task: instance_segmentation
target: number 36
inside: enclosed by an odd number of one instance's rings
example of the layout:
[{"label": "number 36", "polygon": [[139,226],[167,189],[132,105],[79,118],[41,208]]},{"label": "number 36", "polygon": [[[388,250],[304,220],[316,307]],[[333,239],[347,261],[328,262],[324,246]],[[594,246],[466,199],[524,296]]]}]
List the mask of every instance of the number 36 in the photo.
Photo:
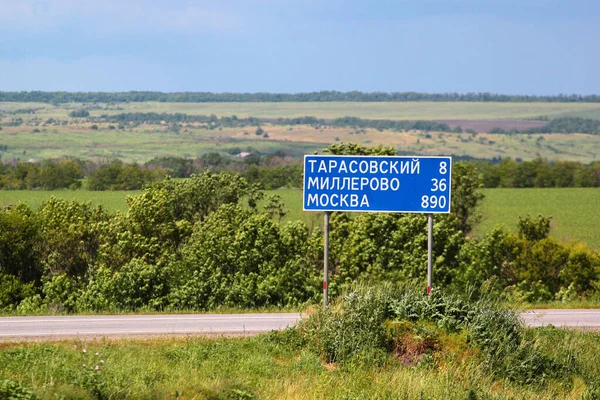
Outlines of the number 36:
[{"label": "number 36", "polygon": [[446,191],[447,187],[447,180],[444,178],[439,180],[435,178],[431,179],[433,186],[431,190],[432,191],[434,192],[439,190],[440,191]]}]

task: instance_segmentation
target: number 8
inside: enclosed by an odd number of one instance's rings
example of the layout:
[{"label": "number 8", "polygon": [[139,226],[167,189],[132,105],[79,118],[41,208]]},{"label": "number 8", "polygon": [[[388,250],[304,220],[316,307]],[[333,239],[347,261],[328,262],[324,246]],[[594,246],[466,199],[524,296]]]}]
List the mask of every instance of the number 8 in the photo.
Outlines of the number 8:
[{"label": "number 8", "polygon": [[444,161],[443,160],[440,164],[439,174],[446,174],[447,172],[447,163]]}]

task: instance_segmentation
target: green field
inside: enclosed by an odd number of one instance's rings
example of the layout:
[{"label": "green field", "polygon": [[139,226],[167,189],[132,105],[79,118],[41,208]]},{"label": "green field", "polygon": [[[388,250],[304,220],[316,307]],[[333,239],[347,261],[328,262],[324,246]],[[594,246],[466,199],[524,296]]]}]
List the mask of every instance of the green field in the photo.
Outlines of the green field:
[{"label": "green field", "polygon": [[[535,215],[540,214],[553,217],[551,236],[562,241],[581,241],[600,251],[600,188],[558,188],[556,189],[484,189],[485,198],[479,208],[483,218],[474,231],[474,236],[482,236],[498,225],[514,230],[518,216]],[[83,190],[73,191],[0,191],[0,205],[13,204],[21,200],[35,208],[52,196],[69,200],[90,201],[101,206],[110,211],[127,211],[126,196],[138,193],[138,191],[124,192],[96,192]],[[312,228],[322,226],[323,213],[302,211],[302,192],[298,189],[280,189],[266,192],[281,196],[288,212],[285,220],[303,220]]]},{"label": "green field", "polygon": [[127,112],[156,112],[198,114],[208,115],[248,117],[248,116],[269,118],[311,116],[322,118],[334,118],[346,116],[352,116],[371,119],[425,120],[434,119],[525,119],[543,116],[553,117],[566,116],[577,116],[600,119],[600,103],[515,103],[493,102],[293,102],[271,103],[177,103],[146,102],[107,104],[84,104],[72,103],[58,106],[42,103],[0,103],[0,111],[12,111],[31,108],[38,111],[28,117],[66,117],[69,112],[82,106],[91,107],[90,113],[94,116]]},{"label": "green field", "polygon": [[495,225],[501,225],[511,229],[516,229],[517,216],[536,215],[552,216],[551,229],[551,236],[562,241],[582,241],[594,248],[600,250],[600,194],[600,188],[573,188],[533,189],[487,189],[483,191],[486,196],[481,205],[480,209],[483,219],[474,232],[478,236],[490,231]]}]

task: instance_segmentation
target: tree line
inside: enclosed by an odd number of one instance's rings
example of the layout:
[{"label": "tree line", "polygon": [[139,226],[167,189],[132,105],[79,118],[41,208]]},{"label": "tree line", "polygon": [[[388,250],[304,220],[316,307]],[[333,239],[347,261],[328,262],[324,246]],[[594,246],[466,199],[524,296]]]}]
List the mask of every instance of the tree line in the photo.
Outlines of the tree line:
[{"label": "tree line", "polygon": [[551,161],[539,158],[529,161],[518,161],[508,158],[491,161],[473,161],[480,173],[484,187],[489,188],[535,188],[570,187],[600,187],[600,161],[596,161],[590,164],[585,164],[569,161]]},{"label": "tree line", "polygon": [[333,119],[322,119],[310,116],[291,118],[279,118],[275,119],[251,117],[241,118],[234,115],[230,117],[226,116],[218,117],[214,115],[190,115],[183,113],[158,113],[152,112],[146,113],[139,112],[135,113],[123,113],[111,115],[102,115],[97,118],[90,118],[90,122],[119,123],[125,123],[130,122],[137,123],[160,124],[197,123],[204,124],[210,128],[227,127],[240,128],[248,126],[260,127],[264,122],[273,125],[291,126],[298,125],[308,125],[316,127],[328,126],[335,127],[370,128],[382,130],[420,130],[450,132],[450,128],[447,124],[429,120],[410,121],[406,120],[383,120],[363,119],[355,117],[345,117]]},{"label": "tree line", "polygon": [[324,91],[300,93],[222,93],[200,92],[172,92],[168,93],[147,91],[113,92],[54,92],[32,91],[12,92],[0,91],[0,101],[15,102],[40,102],[57,104],[75,102],[87,103],[96,102],[108,103],[115,102],[143,102],[147,101],[164,102],[401,102],[422,101],[445,102],[567,102],[575,103],[588,102],[600,102],[600,95],[563,94],[542,96],[511,94],[502,94],[482,92],[476,93],[436,93],[398,92]]},{"label": "tree line", "polygon": [[[462,126],[451,127],[447,124],[433,120],[401,120],[367,119],[348,116],[332,119],[325,119],[308,116],[289,118],[267,118],[228,116],[219,117],[213,114],[209,115],[191,115],[183,113],[166,113],[146,112],[122,113],[111,115],[104,114],[99,117],[90,117],[89,111],[84,109],[70,111],[69,116],[73,118],[86,118],[89,123],[110,123],[118,124],[119,129],[124,129],[125,124],[169,124],[176,127],[180,124],[191,123],[197,123],[208,129],[214,129],[223,127],[234,128],[241,128],[249,126],[258,127],[265,123],[282,126],[307,125],[315,127],[347,127],[355,129],[365,129],[390,130],[399,132],[412,130],[425,131],[463,133]],[[546,117],[540,117],[540,120],[548,121],[544,126],[520,130],[515,128],[507,131],[499,127],[492,127],[489,133],[502,134],[527,134],[578,133],[600,135],[600,120],[577,117],[561,117],[550,120]],[[25,122],[20,118],[14,118],[9,121],[2,123],[6,126],[20,126]],[[67,121],[61,121],[50,118],[44,124],[63,124]],[[463,132],[477,134],[472,130],[468,129]],[[110,125],[108,129],[116,129],[115,125]]]},{"label": "tree line", "polygon": [[[286,157],[284,153],[264,155],[257,152],[243,159],[232,155],[240,153],[243,149],[233,148],[228,155],[212,152],[195,159],[190,159],[175,157],[158,157],[141,164],[133,163],[129,164],[118,160],[99,163],[71,158],[48,160],[38,163],[25,162],[9,163],[0,163],[0,190],[44,189],[44,190],[84,188],[90,190],[138,190],[151,183],[164,179],[167,175],[174,178],[188,178],[194,174],[199,174],[209,170],[216,173],[224,172],[239,173],[248,183],[257,185],[262,189],[271,190],[283,187],[301,188],[303,183],[303,165],[296,160]],[[551,161],[539,158],[530,161],[514,160],[510,158],[499,158],[491,160],[474,159],[462,161],[458,158],[454,161],[473,166],[478,172],[484,188],[526,188],[581,187],[600,187],[600,161],[587,164],[569,161]],[[333,145],[332,149],[346,145]]]},{"label": "tree line", "polygon": [[489,133],[493,133],[502,134],[506,133],[539,134],[562,133],[582,133],[596,135],[600,135],[600,120],[577,117],[559,117],[551,120],[544,126],[522,130],[514,129],[507,131],[502,128],[496,127],[491,129]]},{"label": "tree line", "polygon": [[[320,229],[311,230],[301,221],[279,222],[284,212],[277,197],[269,197],[260,208],[258,201],[265,195],[238,174],[207,172],[184,180],[167,179],[150,185],[141,194],[128,198],[128,213],[109,213],[88,203],[50,199],[35,211],[22,204],[0,208],[0,309],[25,313],[54,312],[101,312],[123,310],[210,310],[222,307],[292,306],[320,301],[323,243]],[[435,216],[434,268],[436,284],[458,292],[468,292],[475,296],[486,293],[513,300],[542,301],[600,297],[600,256],[582,244],[561,244],[548,237],[550,220],[541,216],[520,218],[517,233],[497,229],[479,240],[466,236],[473,222],[472,212],[481,198],[479,176],[473,164],[457,163],[453,168],[452,214]],[[373,213],[333,213],[331,217],[330,293],[334,296],[359,281],[378,282],[403,282],[425,278],[427,251],[426,215],[415,214]],[[368,148],[357,145],[337,145],[327,150],[333,154],[393,155],[396,151],[390,147]]]},{"label": "tree line", "polygon": [[[68,189],[75,190],[83,187],[90,190],[136,190],[151,182],[157,181],[164,178],[166,174],[165,170],[147,168],[134,163],[126,164],[118,160],[100,164],[88,162],[73,158],[64,158],[56,160],[45,160],[41,162],[0,163],[0,190],[32,190],[41,189],[45,190]],[[88,178],[85,187],[82,183],[84,178]]]},{"label": "tree line", "polygon": [[[283,126],[308,125],[316,127],[348,127],[356,129],[365,129],[369,128],[379,130],[408,131],[412,130],[425,131],[463,133],[463,129],[459,126],[452,128],[447,124],[432,120],[400,120],[366,119],[348,116],[332,119],[325,119],[308,116],[292,118],[279,118],[275,119],[250,117],[241,118],[234,115],[219,117],[215,115],[190,115],[183,113],[157,113],[153,112],[145,113],[138,112],[136,113],[123,113],[112,115],[103,115],[97,118],[88,118],[92,122],[117,123],[179,124],[184,123],[199,123],[210,129],[222,127],[242,128],[248,126],[260,127],[264,123]],[[600,120],[582,118],[578,117],[560,117],[549,121],[546,125],[536,128],[530,128],[523,130],[514,129],[507,131],[501,128],[491,128],[490,133],[540,134],[561,133],[579,133],[600,135]]]},{"label": "tree line", "polygon": [[[250,184],[258,184],[261,188],[269,190],[284,187],[300,187],[302,180],[302,165],[296,161],[292,162],[282,153],[263,155],[257,152],[243,159],[212,152],[207,153],[196,159],[188,159],[176,157],[161,157],[150,160],[143,164],[122,162],[120,159],[101,162],[85,161],[75,158],[64,158],[39,162],[22,162],[0,163],[0,190],[54,190],[58,189],[119,190],[138,190],[151,183],[162,180],[168,175],[175,178],[184,178],[207,171],[240,173]],[[234,148],[230,152],[237,154],[243,150]]]}]

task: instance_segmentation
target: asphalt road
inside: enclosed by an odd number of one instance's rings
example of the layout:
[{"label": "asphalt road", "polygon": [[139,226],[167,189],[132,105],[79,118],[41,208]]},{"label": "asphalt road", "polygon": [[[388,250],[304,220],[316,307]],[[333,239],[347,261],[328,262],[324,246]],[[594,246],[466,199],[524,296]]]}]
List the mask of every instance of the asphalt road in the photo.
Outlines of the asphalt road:
[{"label": "asphalt road", "polygon": [[165,315],[73,316],[19,317],[0,317],[0,340],[23,339],[41,337],[85,337],[153,335],[200,334],[251,334],[276,330],[281,330],[296,323],[301,315],[297,313],[281,313],[277,314],[225,314]]},{"label": "asphalt road", "polygon": [[[240,335],[280,330],[297,322],[301,318],[299,313],[281,313],[277,314],[236,314],[148,315],[90,316],[55,316],[33,317],[0,317],[0,340],[13,340],[37,338],[101,337],[106,336],[137,336],[191,334],[229,334]],[[531,310],[522,313],[522,318],[527,326],[542,326],[551,324],[558,327],[572,327],[600,329],[600,310]]]},{"label": "asphalt road", "polygon": [[550,309],[546,310],[532,310],[521,313],[522,321],[527,325],[533,327],[546,326],[551,324],[557,327],[584,328],[592,329],[596,330],[600,329],[600,309]]}]

